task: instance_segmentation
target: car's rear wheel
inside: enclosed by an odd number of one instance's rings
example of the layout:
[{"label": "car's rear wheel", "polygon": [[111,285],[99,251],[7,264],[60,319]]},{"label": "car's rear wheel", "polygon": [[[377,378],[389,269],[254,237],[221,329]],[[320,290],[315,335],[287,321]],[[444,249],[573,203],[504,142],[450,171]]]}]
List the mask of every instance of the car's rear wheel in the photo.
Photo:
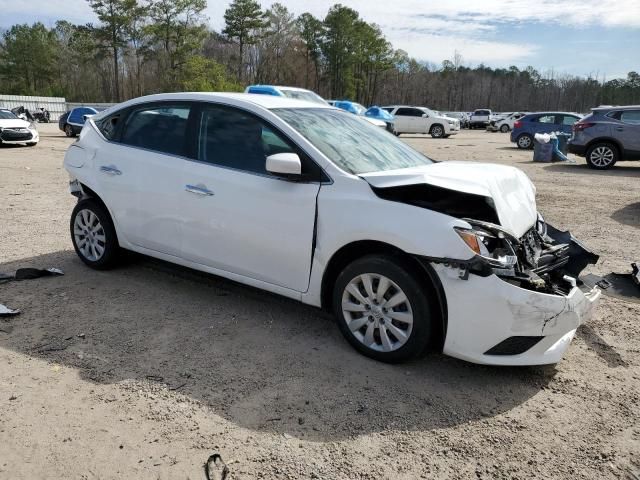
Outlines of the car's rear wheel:
[{"label": "car's rear wheel", "polygon": [[519,149],[531,149],[533,146],[533,139],[531,135],[527,134],[521,134],[517,139],[516,143]]},{"label": "car's rear wheel", "polygon": [[64,131],[67,137],[75,137],[75,134],[71,125],[67,124],[66,124],[64,128]]},{"label": "car's rear wheel", "polygon": [[111,268],[116,265],[119,251],[117,236],[113,223],[109,214],[101,204],[91,199],[78,201],[72,213],[70,223],[71,236],[74,248],[79,257],[86,265],[99,270]]},{"label": "car's rear wheel", "polygon": [[364,355],[382,361],[392,363],[404,361],[421,355],[428,349],[432,330],[430,303],[422,285],[404,265],[394,257],[370,255],[354,261],[340,273],[334,285],[333,300],[334,312],[341,331],[350,344]]},{"label": "car's rear wheel", "polygon": [[509,132],[510,129],[508,125],[504,124],[500,127],[500,131],[503,133],[505,133]]},{"label": "car's rear wheel", "polygon": [[444,135],[444,129],[441,125],[437,124],[436,124],[431,127],[430,131],[430,135],[434,138],[442,138]]},{"label": "car's rear wheel", "polygon": [[618,150],[614,145],[607,143],[598,143],[593,145],[587,150],[586,155],[587,164],[592,168],[602,170],[610,168],[617,162],[619,157]]}]

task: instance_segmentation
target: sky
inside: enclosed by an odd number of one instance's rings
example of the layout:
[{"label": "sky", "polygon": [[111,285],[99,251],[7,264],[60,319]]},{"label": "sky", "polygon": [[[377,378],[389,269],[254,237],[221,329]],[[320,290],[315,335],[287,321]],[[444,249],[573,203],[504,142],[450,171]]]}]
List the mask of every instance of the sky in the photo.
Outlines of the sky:
[{"label": "sky", "polygon": [[[473,66],[482,63],[494,67],[516,66],[522,68],[530,65],[542,72],[554,71],[559,74],[590,75],[608,79],[623,77],[630,71],[640,71],[640,0],[324,0],[279,0],[297,15],[307,11],[322,19],[333,4],[341,3],[357,10],[366,21],[378,24],[393,46],[404,50],[420,61],[439,64],[446,59],[452,59],[456,51],[462,55],[463,64]],[[0,28],[6,28],[13,24],[40,21],[49,27],[62,18],[77,23],[95,22],[95,17],[85,0],[0,0]],[[211,27],[219,31],[223,26],[223,14],[230,0],[209,0],[206,14]],[[272,4],[273,0],[261,0],[264,9]]]}]

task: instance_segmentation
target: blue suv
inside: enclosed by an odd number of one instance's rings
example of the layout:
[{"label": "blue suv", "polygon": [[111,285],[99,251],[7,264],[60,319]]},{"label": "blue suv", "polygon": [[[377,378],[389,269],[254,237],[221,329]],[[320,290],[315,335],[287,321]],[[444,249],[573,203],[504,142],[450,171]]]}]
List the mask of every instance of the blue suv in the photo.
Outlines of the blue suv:
[{"label": "blue suv", "polygon": [[534,137],[536,133],[545,133],[560,132],[572,134],[572,126],[582,118],[579,114],[567,112],[536,112],[538,113],[529,114],[516,121],[510,137],[511,142],[516,144],[520,149],[532,149],[534,145]]}]

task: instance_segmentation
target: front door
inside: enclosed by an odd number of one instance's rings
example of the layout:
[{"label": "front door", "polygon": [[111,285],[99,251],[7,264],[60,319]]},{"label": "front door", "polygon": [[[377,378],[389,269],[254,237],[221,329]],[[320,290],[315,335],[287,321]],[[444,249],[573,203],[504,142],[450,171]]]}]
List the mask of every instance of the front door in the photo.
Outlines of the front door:
[{"label": "front door", "polygon": [[185,171],[185,190],[182,203],[185,218],[183,250],[185,258],[194,262],[301,292],[308,289],[314,231],[316,200],[320,185],[320,181],[291,181],[273,176],[266,171],[266,156],[274,153],[297,152],[303,160],[303,172],[318,167],[272,127],[251,113],[231,107],[205,103],[198,112],[198,138],[194,161],[189,161]]}]

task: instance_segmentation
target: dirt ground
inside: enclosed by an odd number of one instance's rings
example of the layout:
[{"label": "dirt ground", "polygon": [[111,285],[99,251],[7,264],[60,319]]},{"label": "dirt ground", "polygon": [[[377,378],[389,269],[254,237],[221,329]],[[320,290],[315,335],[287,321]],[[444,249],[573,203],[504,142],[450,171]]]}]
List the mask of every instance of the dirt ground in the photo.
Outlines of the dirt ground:
[{"label": "dirt ground", "polygon": [[[441,478],[531,479],[536,478],[639,479],[640,471],[640,305],[604,297],[594,319],[582,327],[562,362],[553,367],[497,368],[478,366],[435,354],[413,363],[391,367],[360,356],[345,342],[329,316],[313,308],[231,282],[138,257],[115,271],[97,272],[84,267],[72,250],[67,223],[75,199],[68,194],[62,158],[70,141],[53,125],[41,125],[42,140],[37,147],[0,148],[0,272],[11,272],[20,267],[59,267],[66,275],[0,285],[0,302],[22,310],[22,314],[0,324],[0,479],[204,479],[203,464],[209,455],[218,451],[229,466],[232,478],[398,479]],[[434,158],[497,162],[521,167],[537,184],[539,209],[550,223],[569,229],[602,257],[593,272],[629,271],[629,262],[640,259],[640,163],[622,163],[605,173],[588,170],[583,159],[568,165],[532,164],[532,152],[517,151],[504,134],[467,130],[452,138],[401,137]]]}]

